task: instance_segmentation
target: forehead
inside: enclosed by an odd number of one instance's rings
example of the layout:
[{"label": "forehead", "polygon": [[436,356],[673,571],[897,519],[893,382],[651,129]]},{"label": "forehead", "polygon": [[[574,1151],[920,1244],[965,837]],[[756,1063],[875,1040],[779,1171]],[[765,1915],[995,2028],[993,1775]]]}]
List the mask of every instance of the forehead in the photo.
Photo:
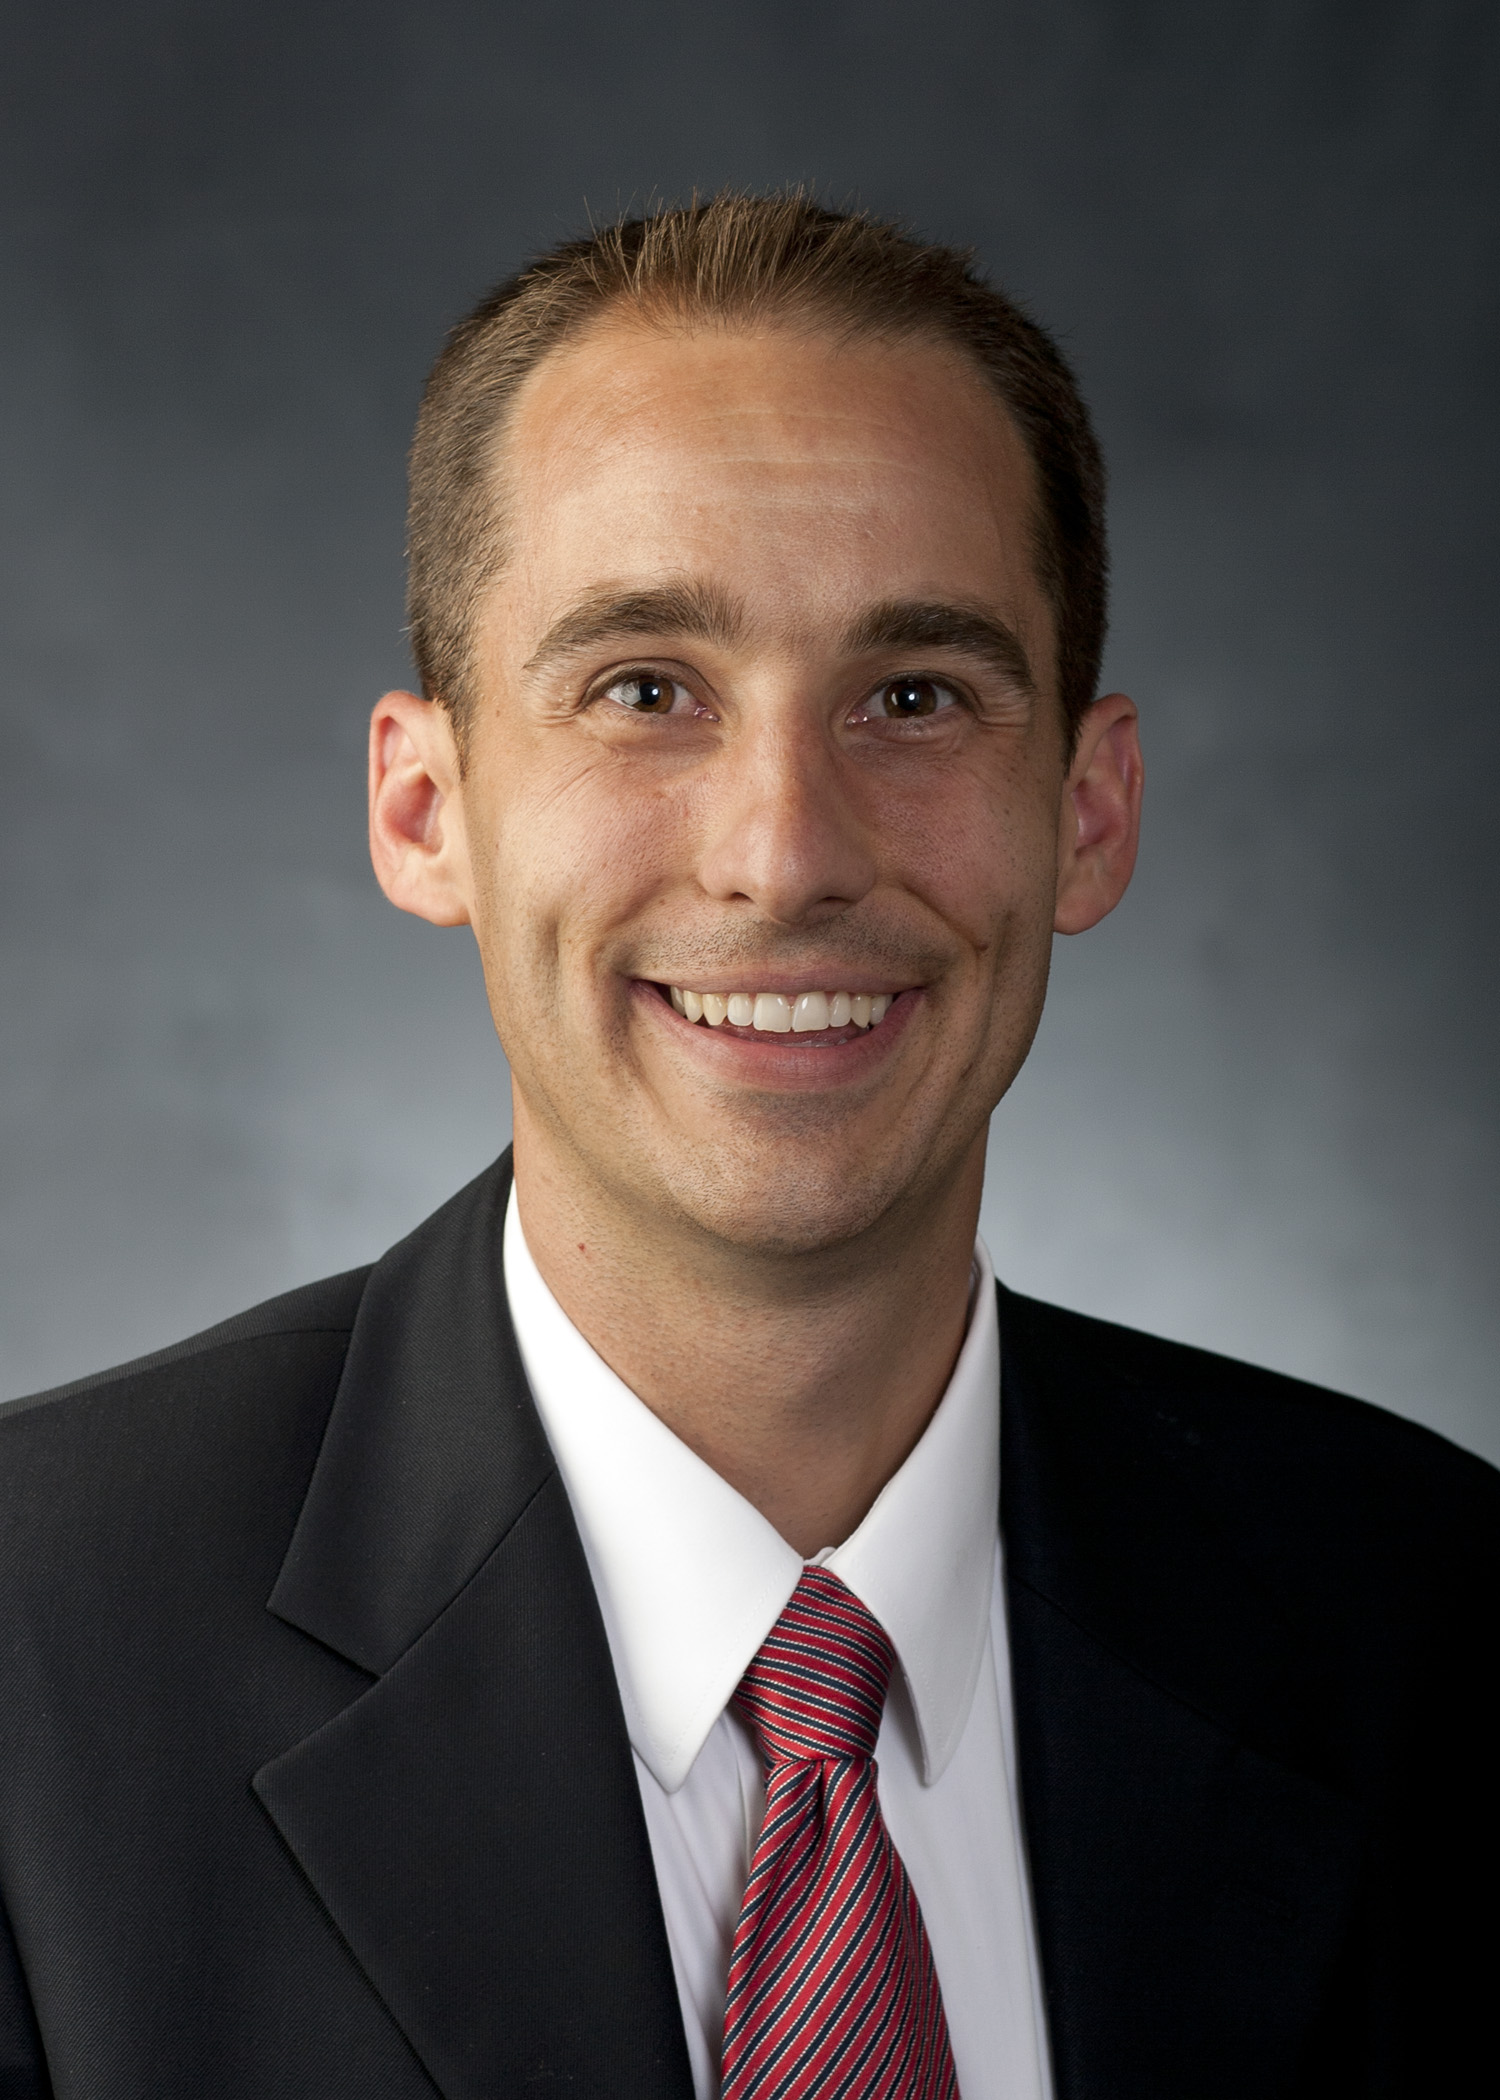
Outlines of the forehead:
[{"label": "forehead", "polygon": [[877,599],[946,596],[987,603],[1022,628],[1045,659],[1051,640],[1030,553],[1035,473],[1024,441],[991,387],[958,351],[926,340],[842,342],[815,332],[673,332],[611,318],[545,359],[521,389],[496,457],[513,552],[498,593],[521,631],[547,624],[570,601],[605,584],[632,586],[683,576],[731,592],[748,606],[752,624],[807,636]]}]

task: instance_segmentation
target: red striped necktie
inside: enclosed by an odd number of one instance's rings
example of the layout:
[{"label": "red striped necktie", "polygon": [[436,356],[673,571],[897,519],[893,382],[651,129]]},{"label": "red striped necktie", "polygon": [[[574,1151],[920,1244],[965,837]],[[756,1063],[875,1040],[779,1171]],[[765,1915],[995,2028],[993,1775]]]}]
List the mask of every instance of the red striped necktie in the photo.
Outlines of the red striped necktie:
[{"label": "red striped necktie", "polygon": [[758,1740],[767,1773],[766,1809],[731,1953],[722,2073],[723,2100],[959,2100],[937,1973],[917,1900],[879,1809],[873,1756],[895,1654],[880,1625],[834,1574],[810,1565],[739,1686],[734,1702]]}]

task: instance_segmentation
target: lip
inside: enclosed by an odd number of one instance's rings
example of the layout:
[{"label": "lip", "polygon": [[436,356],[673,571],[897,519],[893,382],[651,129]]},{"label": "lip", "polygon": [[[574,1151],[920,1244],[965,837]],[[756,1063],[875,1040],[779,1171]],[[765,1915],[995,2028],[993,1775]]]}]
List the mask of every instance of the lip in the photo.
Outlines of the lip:
[{"label": "lip", "polygon": [[[635,979],[630,989],[645,1025],[667,1031],[666,1040],[684,1053],[698,1057],[720,1078],[765,1091],[808,1092],[827,1091],[868,1078],[893,1054],[924,997],[923,987],[894,987],[887,995],[893,1000],[883,1020],[874,1027],[776,1035],[756,1034],[726,1022],[716,1029],[676,1014],[658,981]],[[778,979],[774,988],[789,994],[807,990],[827,990],[828,978],[804,981],[794,975]],[[750,988],[716,982],[709,988],[717,992]],[[860,980],[860,991],[884,989]],[[763,976],[754,989],[767,988]]]}]

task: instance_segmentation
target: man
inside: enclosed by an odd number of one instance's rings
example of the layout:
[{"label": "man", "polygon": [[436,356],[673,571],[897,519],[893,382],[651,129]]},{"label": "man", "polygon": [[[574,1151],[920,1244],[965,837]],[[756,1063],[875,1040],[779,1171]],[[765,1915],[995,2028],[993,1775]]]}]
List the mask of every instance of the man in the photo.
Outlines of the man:
[{"label": "man", "polygon": [[1103,627],[1101,474],[1085,411],[1051,343],[953,254],[792,198],[730,199],[613,228],[545,257],[456,330],[429,384],[412,460],[412,626],[424,694],[387,694],[371,723],[371,852],[393,903],[475,932],[514,1087],[514,1151],[377,1265],[280,1299],[158,1357],[10,1411],[6,1421],[0,2095],[519,2095],[1122,2100],[1447,2093],[1472,2079],[1492,1970],[1496,1822],[1486,1702],[1500,1499],[1492,1472],[1424,1431],[1353,1402],[997,1292],[976,1235],[987,1125],[1038,1025],[1053,933],[1085,930],[1119,901],[1134,857],[1142,774],[1131,702],[1094,693]]}]

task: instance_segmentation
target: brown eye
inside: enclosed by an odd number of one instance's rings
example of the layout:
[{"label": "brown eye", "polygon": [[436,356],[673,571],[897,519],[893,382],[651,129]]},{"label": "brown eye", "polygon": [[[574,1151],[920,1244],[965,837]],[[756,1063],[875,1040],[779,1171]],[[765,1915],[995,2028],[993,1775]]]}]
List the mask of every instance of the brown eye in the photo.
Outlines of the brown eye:
[{"label": "brown eye", "polygon": [[950,710],[957,702],[951,687],[935,679],[915,676],[904,676],[889,681],[874,692],[858,711],[855,719],[863,721],[914,721]]},{"label": "brown eye", "polygon": [[936,711],[938,700],[938,689],[931,681],[920,679],[900,679],[887,685],[881,697],[886,715],[893,718],[909,718],[929,715]]},{"label": "brown eye", "polygon": [[690,704],[691,696],[679,682],[658,674],[643,672],[620,679],[608,688],[607,698],[637,714],[666,716]]}]

